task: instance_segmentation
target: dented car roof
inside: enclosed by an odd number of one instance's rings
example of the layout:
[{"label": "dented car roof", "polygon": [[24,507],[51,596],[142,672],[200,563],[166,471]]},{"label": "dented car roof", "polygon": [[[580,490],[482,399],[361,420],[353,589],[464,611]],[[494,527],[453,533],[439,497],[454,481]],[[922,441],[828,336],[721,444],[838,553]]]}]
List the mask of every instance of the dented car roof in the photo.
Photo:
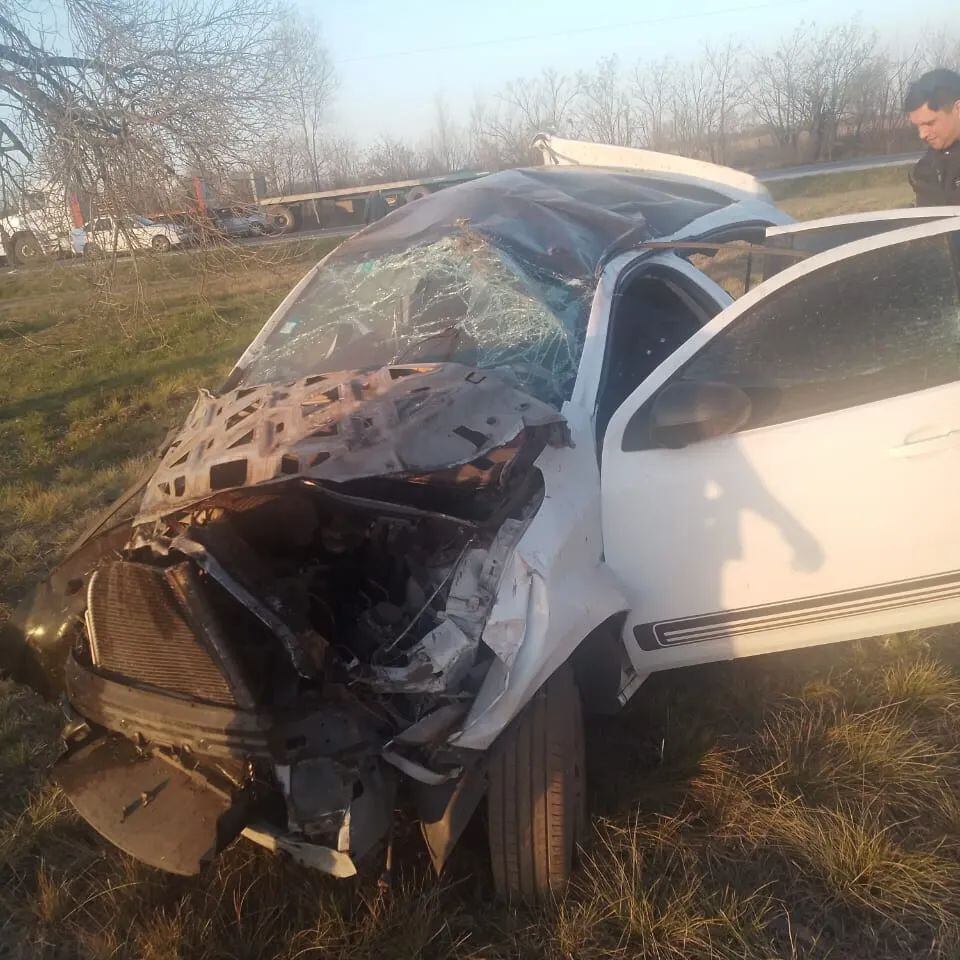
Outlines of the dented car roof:
[{"label": "dented car roof", "polygon": [[328,264],[368,259],[436,240],[470,229],[490,243],[544,269],[570,278],[591,279],[604,261],[639,242],[673,234],[700,217],[731,204],[732,198],[710,188],[614,169],[565,167],[539,167],[503,171],[432,195],[402,207],[383,220],[343,243],[328,260]]}]

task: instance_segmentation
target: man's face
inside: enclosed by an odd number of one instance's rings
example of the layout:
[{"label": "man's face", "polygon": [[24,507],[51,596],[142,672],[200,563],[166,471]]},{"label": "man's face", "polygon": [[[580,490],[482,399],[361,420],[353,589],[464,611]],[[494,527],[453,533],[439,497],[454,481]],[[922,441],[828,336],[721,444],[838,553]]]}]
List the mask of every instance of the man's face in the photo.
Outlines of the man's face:
[{"label": "man's face", "polygon": [[926,104],[909,113],[909,120],[916,128],[921,139],[930,147],[936,150],[945,150],[955,145],[960,139],[960,99],[949,108],[944,110],[933,110]]}]

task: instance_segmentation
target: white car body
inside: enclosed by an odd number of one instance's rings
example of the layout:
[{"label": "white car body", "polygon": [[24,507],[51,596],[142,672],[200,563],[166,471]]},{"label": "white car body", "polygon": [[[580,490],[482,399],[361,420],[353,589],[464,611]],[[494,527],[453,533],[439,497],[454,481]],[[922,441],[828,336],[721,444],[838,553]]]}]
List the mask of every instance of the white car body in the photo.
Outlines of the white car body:
[{"label": "white car body", "polygon": [[[544,895],[565,881],[574,844],[579,708],[623,706],[654,671],[960,622],[960,506],[960,218],[952,207],[873,213],[795,224],[749,175],[679,158],[540,136],[547,164],[585,169],[507,171],[408,205],[353,238],[306,274],[269,318],[218,393],[202,392],[180,433],[171,436],[152,475],[114,509],[142,497],[123,522],[98,524],[14,618],[20,635],[1,650],[39,690],[66,690],[75,744],[58,766],[61,785],[86,818],[123,849],[173,872],[195,873],[218,847],[202,820],[148,806],[138,822],[159,818],[156,832],[144,834],[117,814],[136,774],[143,794],[174,777],[169,757],[218,750],[238,766],[238,797],[256,760],[255,788],[269,784],[288,817],[243,823],[247,838],[338,876],[349,876],[390,827],[394,783],[414,780],[428,852],[440,870],[489,784],[491,850],[499,892]],[[264,663],[281,664],[297,715],[267,709],[248,690],[230,638],[254,614]],[[767,278],[736,301],[686,257],[730,240],[766,241],[750,248]],[[167,628],[177,607],[154,585],[182,575],[180,590],[199,609],[210,579],[233,597],[228,630],[209,613],[202,633]],[[279,550],[283,575],[318,588],[323,628],[293,630],[269,572]],[[261,496],[296,511],[296,528],[268,513],[261,532],[229,539],[234,518],[255,517]],[[383,560],[401,568],[402,593],[351,570]],[[367,636],[355,632],[382,594],[397,613]],[[322,502],[323,537],[289,548]],[[63,590],[75,597],[85,627],[61,628]],[[197,810],[200,777],[180,772],[183,809]],[[226,711],[193,677],[244,695]],[[550,775],[566,784],[559,805],[532,786]],[[505,862],[523,857],[543,867],[536,884]],[[547,724],[545,706],[564,677],[568,696]],[[232,792],[208,792],[205,810],[234,803]],[[205,634],[223,665],[197,658]],[[110,752],[125,740],[129,770]],[[367,539],[388,520],[392,539]],[[379,718],[371,733],[355,733],[371,714]],[[130,620],[131,609],[166,611]]]},{"label": "white car body", "polygon": [[[825,251],[779,273],[736,301],[675,252],[623,253],[605,267],[596,291],[574,392],[561,409],[574,442],[570,448],[545,450],[536,464],[545,479],[545,501],[517,545],[486,628],[514,653],[496,661],[451,745],[486,750],[543,683],[593,630],[620,615],[625,659],[617,694],[624,704],[651,672],[960,621],[960,543],[952,533],[958,509],[951,494],[960,466],[960,422],[954,412],[960,399],[960,382],[701,442],[680,450],[621,451],[624,427],[670,377],[753,306],[817,273],[837,269],[870,251],[960,231],[957,208],[945,207],[858,214],[797,224],[773,206],[763,185],[747,174],[677,157],[542,136],[537,139],[550,163],[634,169],[681,182],[715,185],[736,202],[681,230],[681,237],[719,235],[752,219],[765,224],[770,246]],[[645,378],[612,415],[597,457],[597,407],[616,292],[626,277],[665,274],[714,302],[716,315]],[[313,276],[312,270],[279,306],[237,366],[250,362]],[[713,541],[718,510],[726,500],[739,505],[722,522],[733,525],[725,556]],[[896,500],[915,504],[910,526],[888,505]],[[644,632],[655,636],[654,644],[637,640]]]},{"label": "white car body", "polygon": [[186,231],[173,224],[160,224],[139,216],[128,216],[120,217],[104,216],[95,218],[84,226],[87,243],[93,243],[100,252],[105,253],[150,249],[162,245],[164,249],[184,244],[189,239]]}]

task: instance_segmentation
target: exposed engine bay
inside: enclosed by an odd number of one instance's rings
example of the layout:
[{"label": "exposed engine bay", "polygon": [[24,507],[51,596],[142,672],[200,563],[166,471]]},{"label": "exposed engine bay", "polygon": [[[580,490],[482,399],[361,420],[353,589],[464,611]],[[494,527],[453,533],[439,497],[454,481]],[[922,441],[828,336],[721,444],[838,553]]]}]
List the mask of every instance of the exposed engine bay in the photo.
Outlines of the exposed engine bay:
[{"label": "exposed engine bay", "polygon": [[[371,376],[339,375],[308,386],[324,390],[324,428],[318,437],[302,383],[285,387],[299,405],[297,425],[268,450],[261,436],[290,405],[255,397],[202,398],[184,431],[169,444],[120,546],[97,552],[93,566],[68,580],[66,611],[56,631],[69,646],[65,672],[68,753],[58,766],[57,778],[80,812],[111,841],[144,861],[176,873],[192,874],[239,834],[342,877],[387,840],[396,804],[418,803],[428,847],[439,869],[481,795],[478,753],[449,745],[494,659],[511,656],[483,631],[511,554],[543,497],[542,479],[532,463],[547,445],[567,442],[559,415],[491,372],[440,364]],[[200,484],[212,481],[233,438],[231,430],[245,441],[232,447],[250,461],[236,486],[211,492]],[[217,451],[198,428],[214,400],[221,408],[212,419],[242,403],[249,412],[229,427],[216,422]],[[389,461],[401,469],[384,474],[381,440],[372,427],[390,406]],[[420,461],[403,446],[406,425],[414,418]],[[337,445],[324,456],[301,456],[306,441]],[[188,463],[195,476],[175,489],[169,475]],[[497,404],[471,405],[472,392],[495,391]],[[438,381],[449,391],[445,402],[425,396]],[[365,428],[350,438],[343,409]],[[301,453],[298,470],[284,471],[292,451]],[[419,405],[405,403],[419,388]],[[364,477],[364,456],[374,469]]]}]

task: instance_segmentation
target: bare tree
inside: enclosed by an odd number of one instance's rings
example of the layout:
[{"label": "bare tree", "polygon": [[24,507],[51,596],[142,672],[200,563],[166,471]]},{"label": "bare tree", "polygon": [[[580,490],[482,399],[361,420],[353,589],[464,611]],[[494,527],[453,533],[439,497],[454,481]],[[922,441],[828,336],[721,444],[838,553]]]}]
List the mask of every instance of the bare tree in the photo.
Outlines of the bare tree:
[{"label": "bare tree", "polygon": [[48,9],[46,0],[0,0],[0,178],[6,184],[46,175],[96,196],[100,203],[120,209],[144,182],[163,183],[178,170],[218,171],[248,158],[251,148],[269,131],[271,112],[277,98],[275,25],[280,12],[271,0],[62,0],[67,26],[63,36],[45,34],[38,26]]},{"label": "bare tree", "polygon": [[283,193],[293,192],[301,186],[308,184],[312,176],[302,139],[298,131],[283,128],[266,138],[263,142],[251,155],[249,159],[251,169],[265,177],[268,184],[267,190]]},{"label": "bare tree", "polygon": [[334,189],[362,182],[364,176],[363,157],[355,142],[348,137],[330,137],[323,142],[323,167],[327,184]]},{"label": "bare tree", "polygon": [[924,69],[931,69],[941,67],[960,71],[960,39],[957,35],[956,27],[952,24],[938,30],[927,45]]},{"label": "bare tree", "polygon": [[784,152],[793,160],[799,159],[801,136],[807,125],[806,72],[805,64],[808,52],[814,40],[814,34],[809,25],[801,24],[793,33],[781,39],[774,49],[759,53],[754,57],[752,74],[748,89],[748,100],[760,122],[765,125]]},{"label": "bare tree", "polygon": [[381,137],[368,152],[366,158],[366,174],[371,181],[388,181],[409,179],[422,175],[425,167],[425,161],[418,151],[399,140],[387,137]]},{"label": "bare tree", "polygon": [[741,46],[730,37],[722,46],[705,45],[703,57],[707,74],[712,87],[711,113],[713,125],[710,138],[710,159],[720,163],[728,163],[728,138],[738,128],[740,110],[744,91],[741,64],[744,55]]},{"label": "bare tree", "polygon": [[869,70],[876,53],[877,41],[875,33],[867,33],[856,20],[840,27],[812,34],[803,62],[804,68],[805,103],[810,144],[810,156],[812,160],[831,159],[835,142],[860,77]]},{"label": "bare tree", "polygon": [[709,156],[711,139],[716,124],[717,102],[710,65],[705,56],[687,63],[674,74],[670,95],[670,108],[673,124],[673,135],[679,149],[684,155],[699,156]]},{"label": "bare tree", "polygon": [[336,86],[333,64],[322,41],[319,25],[313,20],[294,15],[285,21],[281,37],[281,58],[286,108],[293,125],[298,132],[314,189],[320,189],[323,181],[323,146],[322,129]]},{"label": "bare tree", "polygon": [[510,82],[495,97],[492,104],[475,101],[471,115],[470,132],[471,152],[480,166],[491,167],[514,166],[538,162],[530,146],[533,136],[539,132],[570,134],[576,100],[580,92],[576,79],[546,68],[539,75]]},{"label": "bare tree", "polygon": [[676,86],[677,63],[668,57],[648,64],[638,63],[634,71],[634,92],[639,108],[637,120],[640,132],[647,146],[655,150],[666,150],[672,138],[671,128],[673,119],[670,107],[671,95]]},{"label": "bare tree", "polygon": [[435,99],[434,110],[434,126],[424,151],[426,167],[433,173],[438,174],[462,169],[466,165],[467,155],[467,141],[460,127],[452,120],[442,95],[438,94]]},{"label": "bare tree", "polygon": [[618,59],[614,55],[600,61],[594,74],[581,73],[578,78],[580,91],[576,107],[576,125],[579,131],[589,139],[622,146],[634,145],[640,130],[639,120],[628,88],[623,80]]}]

